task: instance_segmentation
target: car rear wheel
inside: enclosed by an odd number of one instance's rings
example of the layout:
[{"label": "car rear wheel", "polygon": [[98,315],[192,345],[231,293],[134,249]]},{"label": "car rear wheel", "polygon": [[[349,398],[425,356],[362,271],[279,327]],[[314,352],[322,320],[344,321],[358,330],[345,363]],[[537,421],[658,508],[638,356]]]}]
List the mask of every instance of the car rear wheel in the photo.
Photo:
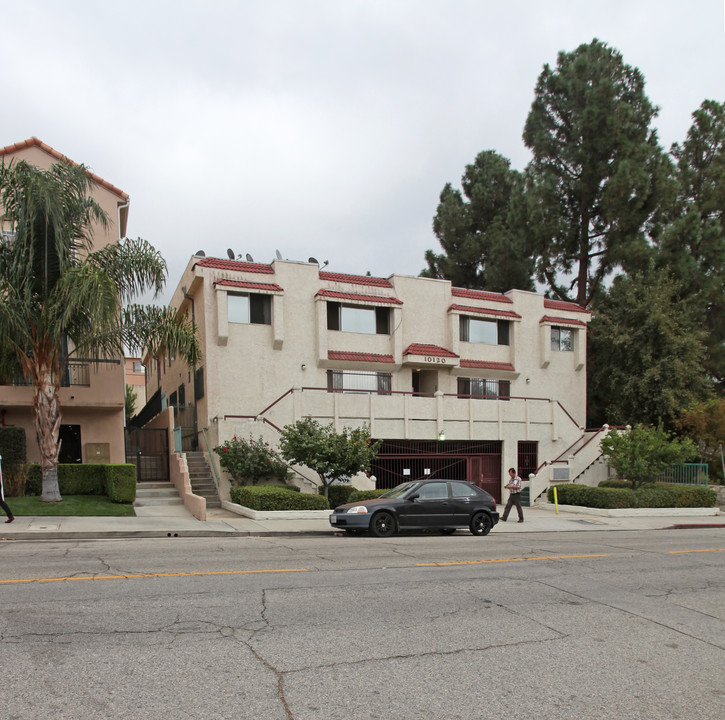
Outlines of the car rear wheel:
[{"label": "car rear wheel", "polygon": [[373,535],[380,538],[392,536],[395,532],[395,520],[391,513],[383,511],[373,516],[370,526],[370,530]]},{"label": "car rear wheel", "polygon": [[477,512],[472,518],[470,524],[470,532],[474,535],[486,536],[490,532],[493,526],[491,519],[485,512]]}]

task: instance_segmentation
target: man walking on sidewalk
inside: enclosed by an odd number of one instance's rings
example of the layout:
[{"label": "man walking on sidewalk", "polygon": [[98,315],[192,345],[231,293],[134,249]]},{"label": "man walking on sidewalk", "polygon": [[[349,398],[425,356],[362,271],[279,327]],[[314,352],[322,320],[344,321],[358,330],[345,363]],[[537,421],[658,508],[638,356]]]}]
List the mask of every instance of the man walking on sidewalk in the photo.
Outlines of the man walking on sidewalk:
[{"label": "man walking on sidewalk", "polygon": [[505,522],[511,509],[512,505],[516,506],[520,523],[524,522],[523,511],[522,511],[520,495],[522,487],[522,480],[517,474],[515,468],[510,468],[508,472],[510,476],[510,482],[504,487],[510,491],[509,497],[502,516],[501,520]]}]

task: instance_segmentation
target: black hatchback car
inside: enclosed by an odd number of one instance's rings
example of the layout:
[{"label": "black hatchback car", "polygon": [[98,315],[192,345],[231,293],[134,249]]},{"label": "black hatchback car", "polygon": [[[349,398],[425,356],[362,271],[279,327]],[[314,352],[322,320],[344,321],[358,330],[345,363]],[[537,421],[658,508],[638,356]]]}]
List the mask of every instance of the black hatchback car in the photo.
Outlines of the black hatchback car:
[{"label": "black hatchback car", "polygon": [[380,498],[342,505],[336,508],[329,517],[330,525],[352,534],[369,531],[375,537],[388,537],[399,531],[429,529],[438,529],[447,534],[453,533],[458,528],[468,528],[473,535],[487,535],[499,519],[495,501],[490,494],[469,482],[458,480],[435,479],[406,482],[383,494]]}]

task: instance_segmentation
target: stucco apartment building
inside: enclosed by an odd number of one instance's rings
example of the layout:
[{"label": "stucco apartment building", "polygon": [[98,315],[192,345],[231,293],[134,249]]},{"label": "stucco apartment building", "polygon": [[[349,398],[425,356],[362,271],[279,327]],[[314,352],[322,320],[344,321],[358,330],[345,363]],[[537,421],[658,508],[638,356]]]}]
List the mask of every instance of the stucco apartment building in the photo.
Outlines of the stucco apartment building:
[{"label": "stucco apartment building", "polygon": [[[368,424],[373,437],[384,441],[370,478],[361,475],[353,480],[358,487],[390,487],[416,477],[458,477],[477,483],[500,500],[508,466],[516,467],[525,478],[533,475],[531,490],[535,497],[555,479],[575,478],[597,457],[595,433],[586,431],[586,333],[590,312],[574,304],[549,300],[536,293],[514,290],[503,294],[456,288],[449,281],[397,275],[385,278],[342,274],[321,270],[317,263],[277,259],[268,264],[207,257],[200,253],[189,261],[170,304],[196,324],[204,354],[201,366],[189,369],[176,357],[147,358],[147,397],[159,391],[164,406],[176,406],[177,450],[197,447],[208,453],[214,446],[234,436],[263,438],[275,447],[282,427],[308,415],[338,428]],[[309,469],[300,468],[299,483],[311,488],[317,479]],[[192,424],[189,409],[197,414]]]},{"label": "stucco apartment building", "polygon": [[[75,358],[70,361],[67,375],[59,392],[62,413],[60,462],[104,462],[125,463],[124,436],[124,411],[125,383],[123,359],[94,363],[92,358]],[[129,203],[129,195],[93,173],[89,173],[95,182],[91,195],[107,214],[109,223],[105,228],[99,224],[93,225],[93,242],[95,247],[101,247],[125,237]],[[33,404],[32,387],[21,385],[0,385],[0,420],[3,424],[21,426],[25,429],[28,461],[39,462],[40,458],[33,421]],[[57,162],[69,159],[37,138],[32,138],[0,149],[0,162],[7,164],[23,160],[39,168],[48,169]],[[12,228],[2,219],[2,232],[11,232]]]}]

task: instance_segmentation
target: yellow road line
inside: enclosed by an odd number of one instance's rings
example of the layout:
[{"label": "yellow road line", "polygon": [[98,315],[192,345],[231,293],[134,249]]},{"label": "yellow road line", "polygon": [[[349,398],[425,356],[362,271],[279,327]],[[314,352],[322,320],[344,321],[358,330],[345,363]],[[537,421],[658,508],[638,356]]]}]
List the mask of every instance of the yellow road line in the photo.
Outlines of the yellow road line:
[{"label": "yellow road line", "polygon": [[438,562],[430,563],[420,563],[416,566],[439,566],[460,565],[479,564],[502,563],[528,561],[545,560],[577,559],[582,558],[589,558],[610,557],[610,554],[588,554],[586,555],[547,556],[533,557],[527,558],[523,557],[517,558],[509,558],[467,561]]},{"label": "yellow road line", "polygon": [[274,573],[305,572],[309,570],[302,568],[295,569],[254,570],[220,571],[192,572],[135,574],[98,576],[88,576],[45,578],[15,579],[5,580],[0,580],[0,584],[32,583],[99,580],[137,579],[146,578],[181,577],[247,574]]},{"label": "yellow road line", "polygon": [[725,548],[715,548],[713,549],[702,549],[688,550],[672,551],[668,551],[668,554],[680,554],[693,553],[716,552],[725,552]]}]

